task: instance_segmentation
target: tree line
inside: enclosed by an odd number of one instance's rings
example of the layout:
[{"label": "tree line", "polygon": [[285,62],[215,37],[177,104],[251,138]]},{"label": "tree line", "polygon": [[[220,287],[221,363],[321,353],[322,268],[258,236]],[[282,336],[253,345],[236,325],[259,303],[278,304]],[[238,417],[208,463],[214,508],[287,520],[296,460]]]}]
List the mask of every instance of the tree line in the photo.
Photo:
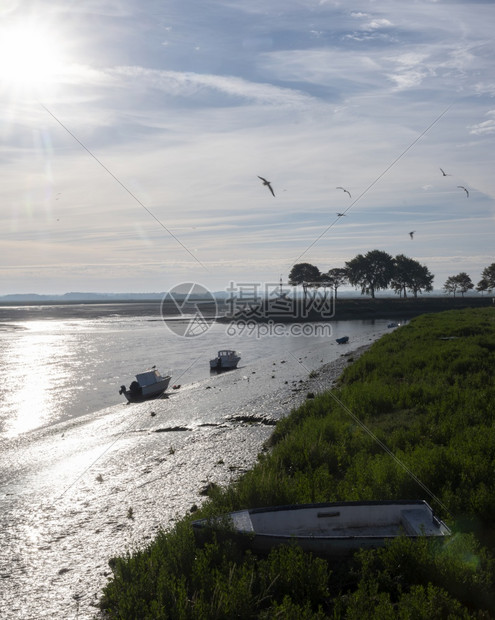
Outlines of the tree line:
[{"label": "tree line", "polygon": [[[364,255],[360,254],[345,263],[344,267],[330,269],[326,272],[321,272],[318,267],[309,263],[298,263],[293,266],[289,276],[289,284],[303,286],[305,296],[308,287],[327,287],[332,289],[336,299],[338,289],[347,284],[360,288],[362,295],[369,295],[374,298],[377,291],[391,289],[401,297],[406,298],[408,291],[415,297],[424,292],[429,292],[433,290],[433,276],[425,265],[402,254],[393,257],[384,251],[372,250]],[[468,273],[462,272],[453,276],[449,276],[444,285],[443,289],[446,293],[455,295],[459,293],[463,294],[475,287]],[[480,293],[491,292],[495,287],[495,262],[483,270],[481,279],[476,288]]]}]

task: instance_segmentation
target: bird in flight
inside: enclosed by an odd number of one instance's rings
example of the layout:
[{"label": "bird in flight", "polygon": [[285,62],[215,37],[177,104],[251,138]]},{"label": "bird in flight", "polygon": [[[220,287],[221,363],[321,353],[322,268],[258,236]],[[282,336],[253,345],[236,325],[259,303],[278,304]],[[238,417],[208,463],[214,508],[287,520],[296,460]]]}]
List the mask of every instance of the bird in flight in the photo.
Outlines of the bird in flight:
[{"label": "bird in flight", "polygon": [[451,174],[446,173],[441,167],[440,170],[441,171],[443,176],[445,177],[446,176],[451,176]]},{"label": "bird in flight", "polygon": [[262,182],[264,186],[267,186],[270,191],[275,198],[275,194],[273,189],[271,185],[271,182],[262,177],[258,175],[258,177]]},{"label": "bird in flight", "polygon": [[338,217],[342,217],[347,215],[344,213],[336,213]]},{"label": "bird in flight", "polygon": [[340,189],[342,190],[349,195],[350,198],[352,198],[350,192],[346,189],[340,186],[335,189]]},{"label": "bird in flight", "polygon": [[457,186],[458,188],[463,189],[466,193],[467,197],[469,197],[469,191],[463,186]]},{"label": "bird in flight", "polygon": [[413,236],[416,231],[410,231],[409,234],[411,239],[413,239]]}]

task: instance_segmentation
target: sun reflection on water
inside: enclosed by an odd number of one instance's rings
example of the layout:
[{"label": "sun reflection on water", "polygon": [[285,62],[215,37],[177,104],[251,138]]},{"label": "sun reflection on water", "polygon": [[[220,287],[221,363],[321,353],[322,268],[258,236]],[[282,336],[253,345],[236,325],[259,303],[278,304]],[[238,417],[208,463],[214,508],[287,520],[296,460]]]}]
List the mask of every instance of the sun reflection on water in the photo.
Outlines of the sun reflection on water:
[{"label": "sun reflection on water", "polygon": [[5,433],[7,437],[12,437],[36,428],[60,417],[61,409],[67,396],[64,392],[64,386],[69,372],[61,361],[65,358],[70,359],[73,354],[71,350],[71,337],[65,333],[63,322],[32,321],[28,330],[17,332],[9,339],[3,339],[1,353],[4,371],[2,390],[4,402],[8,403],[8,417],[5,423]]}]

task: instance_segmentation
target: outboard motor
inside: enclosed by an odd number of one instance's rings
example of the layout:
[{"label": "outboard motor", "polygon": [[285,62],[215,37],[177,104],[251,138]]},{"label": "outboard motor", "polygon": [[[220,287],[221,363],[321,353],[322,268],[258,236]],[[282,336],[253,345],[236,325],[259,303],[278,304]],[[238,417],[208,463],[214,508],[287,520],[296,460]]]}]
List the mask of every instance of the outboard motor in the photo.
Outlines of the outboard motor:
[{"label": "outboard motor", "polygon": [[138,395],[142,394],[142,390],[141,387],[137,381],[133,381],[130,385],[129,391],[134,395]]},{"label": "outboard motor", "polygon": [[127,386],[123,385],[120,387],[119,394],[121,395],[125,393],[126,391],[126,387]]}]

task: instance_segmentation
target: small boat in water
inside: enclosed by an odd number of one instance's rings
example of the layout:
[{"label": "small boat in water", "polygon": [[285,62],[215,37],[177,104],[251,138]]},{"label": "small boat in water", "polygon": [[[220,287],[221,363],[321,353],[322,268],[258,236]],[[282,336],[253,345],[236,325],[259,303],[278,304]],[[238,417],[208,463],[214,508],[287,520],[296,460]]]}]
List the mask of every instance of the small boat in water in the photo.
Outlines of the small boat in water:
[{"label": "small boat in water", "polygon": [[344,344],[348,343],[349,339],[349,337],[347,336],[342,336],[344,337],[337,338],[336,341],[339,344]]},{"label": "small boat in water", "polygon": [[119,393],[124,395],[129,402],[140,402],[149,399],[158,397],[166,391],[171,380],[171,376],[163,376],[154,367],[150,370],[136,375],[136,380],[131,383],[128,390],[125,385],[121,386]]},{"label": "small boat in water", "polygon": [[241,358],[237,352],[233,350],[219,350],[216,358],[210,359],[210,369],[215,370],[229,369],[233,369],[237,367],[237,365]]},{"label": "small boat in water", "polygon": [[200,539],[207,530],[225,528],[225,532],[234,536],[241,543],[257,553],[268,553],[274,546],[295,542],[304,550],[315,554],[338,559],[347,556],[360,549],[384,546],[386,541],[401,536],[410,538],[427,537],[443,537],[451,535],[449,528],[435,516],[429,505],[424,500],[400,500],[396,501],[364,501],[306,504],[249,509],[230,513],[219,518],[196,520],[192,524],[195,535]]}]

